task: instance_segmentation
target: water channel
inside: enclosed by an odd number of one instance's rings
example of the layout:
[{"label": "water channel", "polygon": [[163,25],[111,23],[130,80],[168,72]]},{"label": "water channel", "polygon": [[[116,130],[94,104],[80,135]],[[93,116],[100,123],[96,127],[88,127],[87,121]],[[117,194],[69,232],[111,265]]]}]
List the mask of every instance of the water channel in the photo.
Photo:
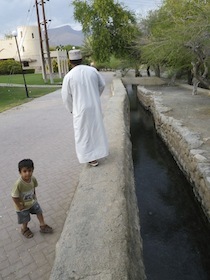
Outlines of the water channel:
[{"label": "water channel", "polygon": [[[153,118],[150,112],[146,111],[139,103],[136,106],[136,99],[132,91],[132,87],[127,86],[127,90],[130,97],[131,109],[131,131],[132,147],[136,187],[136,191],[140,215],[141,234],[143,241],[143,254],[147,280],[210,280],[210,228],[203,214],[199,205],[193,195],[192,188],[177,165],[172,156],[163,142],[157,134],[154,125]],[[135,107],[132,105],[134,100]]]}]

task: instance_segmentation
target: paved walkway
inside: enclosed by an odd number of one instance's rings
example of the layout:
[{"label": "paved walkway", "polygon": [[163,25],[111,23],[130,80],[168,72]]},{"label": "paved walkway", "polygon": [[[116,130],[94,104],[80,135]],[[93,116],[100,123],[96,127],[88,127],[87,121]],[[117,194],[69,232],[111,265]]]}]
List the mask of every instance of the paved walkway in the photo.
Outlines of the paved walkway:
[{"label": "paved walkway", "polygon": [[[10,110],[4,112],[0,114],[0,176],[1,180],[0,187],[0,280],[10,279],[35,280],[48,280],[55,256],[55,245],[60,236],[65,221],[66,215],[74,195],[82,165],[78,163],[75,152],[73,135],[72,118],[63,106],[60,94],[60,90],[57,91]],[[18,162],[24,158],[30,158],[34,161],[35,167],[34,174],[38,180],[39,186],[37,190],[38,199],[43,209],[46,222],[55,229],[53,235],[45,235],[40,233],[38,221],[34,215],[30,223],[30,227],[34,234],[33,239],[27,239],[21,235],[10,194],[13,185],[19,175],[17,167]],[[103,73],[107,83],[107,86],[102,96],[102,102],[104,107],[109,98],[110,88],[110,83],[114,73]]]},{"label": "paved walkway", "polygon": [[[0,176],[1,180],[0,185],[0,280],[4,280],[9,279],[14,280],[18,279],[27,280],[48,280],[54,259],[55,255],[55,245],[61,234],[65,219],[75,191],[82,166],[78,162],[75,154],[72,123],[72,118],[63,106],[60,94],[60,90],[57,91],[0,114]],[[30,223],[30,227],[34,234],[33,239],[27,239],[22,236],[20,232],[10,193],[13,185],[18,176],[17,163],[24,158],[30,158],[34,160],[35,166],[34,175],[37,177],[39,184],[37,191],[39,201],[43,209],[46,222],[54,228],[54,233],[51,235],[44,235],[39,232],[39,225],[35,216]],[[204,93],[197,96],[191,96],[191,90],[171,87],[152,87],[153,90],[161,91],[164,98],[164,104],[172,108],[168,114],[177,119],[183,121],[183,124],[193,131],[200,133],[204,143],[202,148],[206,150],[205,156],[210,160],[210,128],[209,123],[210,109],[210,97]],[[113,77],[113,73],[103,73],[107,82],[107,86],[102,97],[103,108],[109,98],[110,88],[110,82]]]}]

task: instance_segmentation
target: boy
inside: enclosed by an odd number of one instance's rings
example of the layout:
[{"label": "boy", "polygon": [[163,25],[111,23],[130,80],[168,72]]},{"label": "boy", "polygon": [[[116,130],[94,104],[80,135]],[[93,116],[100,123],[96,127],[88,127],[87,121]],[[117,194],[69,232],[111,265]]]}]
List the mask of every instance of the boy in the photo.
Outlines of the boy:
[{"label": "boy", "polygon": [[14,201],[18,219],[18,224],[22,224],[21,233],[27,238],[32,238],[33,234],[28,227],[28,223],[30,220],[30,214],[36,214],[40,224],[40,232],[45,233],[52,233],[53,229],[45,223],[41,207],[37,201],[35,189],[38,185],[36,178],[32,176],[34,169],[34,164],[32,160],[28,159],[24,159],[18,163],[18,167],[20,175],[20,178],[16,182],[14,186],[11,194]]}]

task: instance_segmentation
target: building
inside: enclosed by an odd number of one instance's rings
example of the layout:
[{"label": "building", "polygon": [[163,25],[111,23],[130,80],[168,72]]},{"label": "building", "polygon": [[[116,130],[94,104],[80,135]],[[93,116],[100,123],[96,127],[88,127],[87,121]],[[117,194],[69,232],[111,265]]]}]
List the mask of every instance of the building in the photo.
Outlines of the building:
[{"label": "building", "polygon": [[[42,73],[42,62],[40,46],[40,41],[38,27],[36,26],[21,26],[17,28],[17,40],[19,48],[21,60],[23,64],[23,69],[34,69],[36,73]],[[12,59],[19,60],[15,38],[11,36],[7,36],[9,37],[0,40],[0,60]],[[63,50],[58,50],[50,53],[51,59],[52,64],[52,59],[57,61],[59,77],[63,77],[67,73],[69,69],[67,52]],[[47,74],[49,69],[47,65],[47,60],[46,49],[44,45],[44,54],[46,69]]]}]

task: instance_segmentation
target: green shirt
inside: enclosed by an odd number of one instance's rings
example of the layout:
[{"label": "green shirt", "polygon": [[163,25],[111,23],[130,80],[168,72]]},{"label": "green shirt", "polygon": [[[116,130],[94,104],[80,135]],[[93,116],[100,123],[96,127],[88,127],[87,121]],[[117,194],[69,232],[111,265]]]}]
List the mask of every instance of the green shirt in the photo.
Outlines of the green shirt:
[{"label": "green shirt", "polygon": [[[11,196],[15,198],[20,198],[20,200],[24,207],[24,209],[28,209],[31,208],[36,201],[34,194],[35,187],[39,186],[38,185],[38,183],[35,177],[32,176],[31,179],[32,180],[28,183],[24,181],[21,177],[16,181],[12,190]],[[19,210],[15,204],[16,211],[20,211]]]}]

